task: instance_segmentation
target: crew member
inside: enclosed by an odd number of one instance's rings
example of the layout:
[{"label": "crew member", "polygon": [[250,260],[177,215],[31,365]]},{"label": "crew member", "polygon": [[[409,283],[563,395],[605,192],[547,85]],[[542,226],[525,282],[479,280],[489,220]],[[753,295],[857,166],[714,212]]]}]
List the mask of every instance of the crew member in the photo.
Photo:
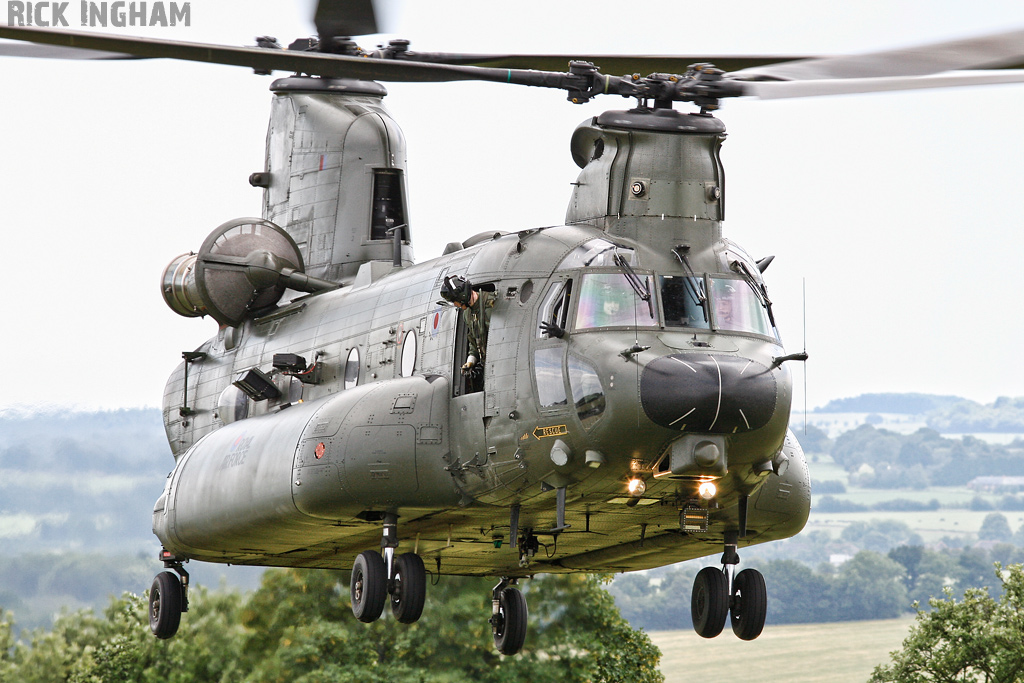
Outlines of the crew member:
[{"label": "crew member", "polygon": [[484,367],[488,329],[491,314],[495,301],[493,293],[475,290],[468,280],[459,276],[446,276],[439,291],[442,297],[457,307],[466,311],[465,320],[468,348],[467,358],[461,369],[464,375],[478,375],[475,369]]}]

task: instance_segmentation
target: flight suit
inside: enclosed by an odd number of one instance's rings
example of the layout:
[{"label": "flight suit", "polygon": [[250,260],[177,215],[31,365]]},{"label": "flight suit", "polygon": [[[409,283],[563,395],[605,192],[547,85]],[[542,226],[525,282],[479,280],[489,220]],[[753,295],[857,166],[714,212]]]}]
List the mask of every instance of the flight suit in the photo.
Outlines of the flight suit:
[{"label": "flight suit", "polygon": [[485,291],[477,291],[478,297],[474,305],[466,309],[465,317],[468,346],[468,354],[473,356],[477,359],[476,364],[482,370],[486,352],[487,334],[492,310],[495,304],[495,294]]}]

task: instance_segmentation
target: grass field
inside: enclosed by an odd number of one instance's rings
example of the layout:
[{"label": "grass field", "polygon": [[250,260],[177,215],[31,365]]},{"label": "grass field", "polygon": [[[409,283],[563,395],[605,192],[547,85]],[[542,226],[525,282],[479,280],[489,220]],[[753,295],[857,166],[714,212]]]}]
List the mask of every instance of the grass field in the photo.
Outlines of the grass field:
[{"label": "grass field", "polygon": [[668,683],[681,683],[694,680],[726,682],[761,683],[784,681],[788,683],[865,683],[876,665],[889,661],[889,652],[898,649],[914,621],[913,616],[894,620],[768,626],[757,640],[746,642],[735,638],[728,627],[719,638],[704,640],[691,630],[651,632],[650,637],[663,653],[660,668]]}]

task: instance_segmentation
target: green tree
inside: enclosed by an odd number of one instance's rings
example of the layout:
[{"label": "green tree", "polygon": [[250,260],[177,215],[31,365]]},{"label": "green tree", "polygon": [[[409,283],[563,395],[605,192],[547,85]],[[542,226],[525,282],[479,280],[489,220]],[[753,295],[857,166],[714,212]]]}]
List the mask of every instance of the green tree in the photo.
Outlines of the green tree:
[{"label": "green tree", "polygon": [[59,616],[50,630],[38,629],[22,635],[22,641],[15,645],[11,664],[6,671],[0,667],[0,681],[15,683],[104,683],[110,681],[132,681],[138,683],[176,683],[236,680],[238,653],[242,640],[243,631],[238,619],[241,597],[236,593],[223,592],[211,593],[202,589],[193,589],[190,598],[190,609],[176,638],[165,641],[155,639],[148,631],[148,599],[128,594],[113,600],[101,616],[86,610]]},{"label": "green tree", "polygon": [[189,609],[175,638],[158,641],[148,631],[148,599],[127,594],[112,601],[103,614],[82,611],[60,615],[51,630],[39,629],[23,634],[23,642],[15,642],[10,617],[0,617],[0,683],[102,683],[128,680],[137,683],[233,682],[362,683],[508,683],[525,680],[541,683],[581,681],[663,683],[657,668],[660,653],[643,632],[633,630],[618,612],[599,578],[572,573],[524,582],[531,604],[531,630],[523,654],[505,658],[494,650],[489,622],[491,580],[448,577],[428,591],[427,615],[417,624],[401,625],[387,615],[371,625],[357,622],[349,609],[341,572],[321,570],[278,570],[265,573],[262,587],[246,601],[236,592],[191,589]]},{"label": "green tree", "polygon": [[1012,536],[1012,531],[1005,515],[997,512],[994,512],[987,515],[984,519],[978,534],[979,540],[990,540],[1004,542],[1008,542]]},{"label": "green tree", "polygon": [[14,623],[9,612],[4,612],[0,609],[0,681],[13,680],[12,672],[14,667],[13,658],[15,645],[14,630]]},{"label": "green tree", "polygon": [[903,580],[906,570],[901,564],[872,551],[862,551],[840,568],[834,584],[836,606],[840,620],[863,620],[893,618],[898,616],[911,606]]},{"label": "green tree", "polygon": [[768,589],[768,602],[767,619],[769,623],[779,624],[790,623],[811,623],[836,621],[837,615],[830,578],[816,573],[804,564],[793,560],[773,560],[761,566]]},{"label": "green tree", "polygon": [[901,650],[894,652],[890,663],[876,668],[871,679],[872,683],[916,683],[954,681],[984,681],[990,683],[1012,683],[1024,679],[1024,595],[1024,572],[1021,565],[1012,565],[1005,571],[995,565],[1004,590],[998,602],[981,589],[969,589],[960,602],[955,599],[951,590],[946,589],[944,597],[930,600],[931,612],[918,610],[917,619]]},{"label": "green tree", "polygon": [[659,682],[664,679],[657,669],[660,653],[643,632],[633,630],[615,608],[613,600],[598,578],[575,574],[548,576],[527,582],[524,587],[530,603],[530,631],[522,655],[504,658],[494,650],[488,618],[493,580],[446,577],[430,588],[424,618],[414,625],[400,625],[387,616],[369,625],[357,622],[348,609],[341,573],[298,570],[267,572],[263,584],[245,607],[243,619],[251,634],[244,650],[251,681],[295,681],[299,683],[370,681],[441,683],[503,683],[525,679],[540,683],[568,681]]}]

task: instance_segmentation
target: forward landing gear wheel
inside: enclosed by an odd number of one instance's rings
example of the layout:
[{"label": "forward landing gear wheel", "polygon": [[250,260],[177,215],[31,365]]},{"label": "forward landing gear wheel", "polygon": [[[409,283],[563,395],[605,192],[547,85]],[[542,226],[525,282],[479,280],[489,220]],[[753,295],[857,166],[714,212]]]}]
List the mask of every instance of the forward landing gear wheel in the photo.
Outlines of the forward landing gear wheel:
[{"label": "forward landing gear wheel", "polygon": [[528,613],[526,599],[519,590],[513,587],[506,587],[501,592],[499,598],[499,613],[492,618],[495,622],[493,632],[495,646],[500,653],[506,655],[514,655],[521,651],[526,638]]},{"label": "forward landing gear wheel", "polygon": [[406,553],[395,558],[391,590],[391,605],[392,613],[400,623],[410,624],[416,622],[420,618],[424,606],[426,589],[426,573],[422,559],[416,553]]},{"label": "forward landing gear wheel", "polygon": [[387,569],[383,558],[377,551],[364,551],[354,561],[350,585],[353,616],[365,623],[370,623],[377,620],[381,616],[387,596]]},{"label": "forward landing gear wheel", "polygon": [[179,627],[183,604],[181,582],[173,572],[163,571],[156,576],[151,587],[149,599],[149,614],[151,631],[157,638],[168,639],[175,635]]},{"label": "forward landing gear wheel", "polygon": [[695,579],[691,600],[691,613],[694,630],[701,636],[705,638],[713,638],[719,635],[724,627],[729,608],[729,599],[726,575],[720,570],[714,567],[706,567],[699,572]]},{"label": "forward landing gear wheel", "polygon": [[733,631],[742,640],[752,640],[758,637],[762,631],[765,622],[767,607],[767,593],[764,579],[760,572],[754,569],[745,569],[737,574],[733,581],[731,615],[731,623]]}]

